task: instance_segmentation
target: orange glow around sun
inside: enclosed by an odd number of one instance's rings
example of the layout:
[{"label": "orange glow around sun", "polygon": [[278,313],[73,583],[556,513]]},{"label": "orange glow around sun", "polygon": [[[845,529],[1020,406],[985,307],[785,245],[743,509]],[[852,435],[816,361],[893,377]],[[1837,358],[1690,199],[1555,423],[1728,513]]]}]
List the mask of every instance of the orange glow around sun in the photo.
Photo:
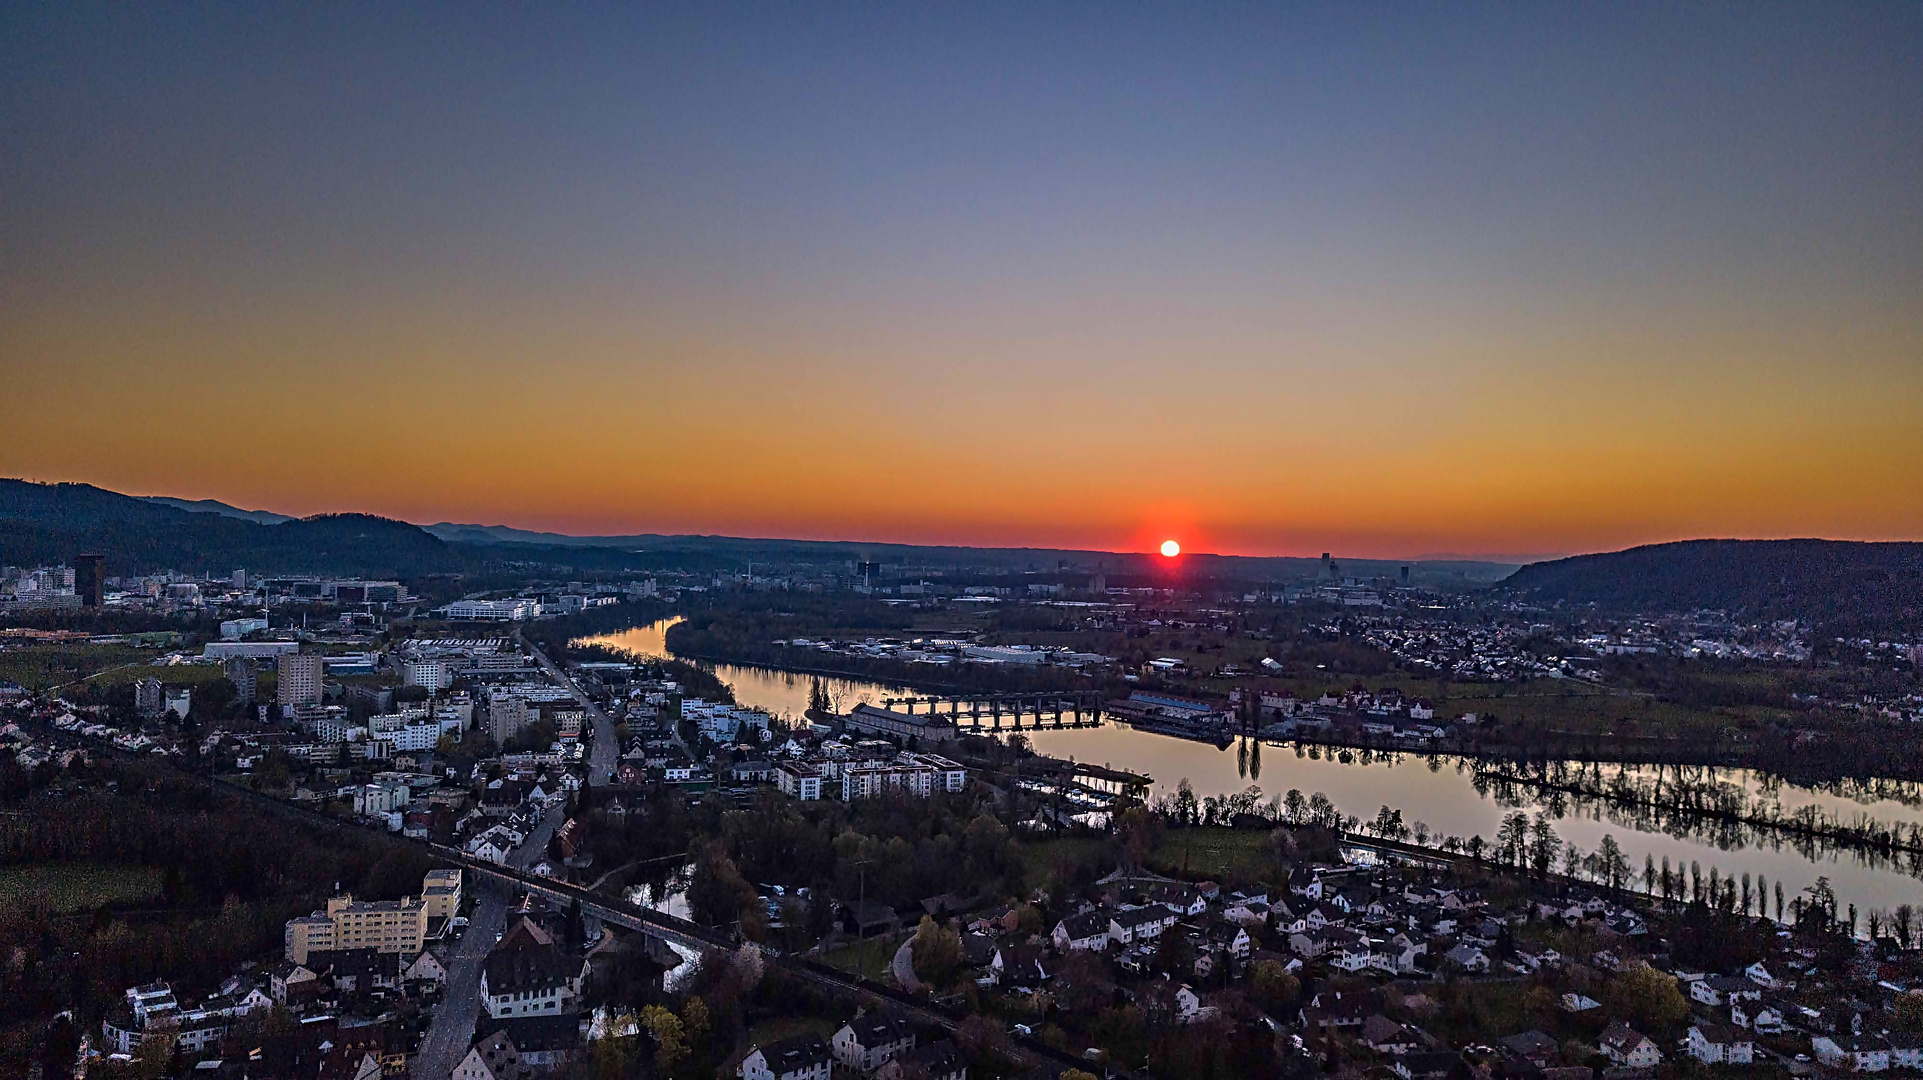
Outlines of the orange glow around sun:
[{"label": "orange glow around sun", "polygon": [[1162,555],[1169,558],[1173,558],[1180,554],[1181,549],[1179,543],[1172,539],[1164,541],[1160,546],[1160,550]]}]

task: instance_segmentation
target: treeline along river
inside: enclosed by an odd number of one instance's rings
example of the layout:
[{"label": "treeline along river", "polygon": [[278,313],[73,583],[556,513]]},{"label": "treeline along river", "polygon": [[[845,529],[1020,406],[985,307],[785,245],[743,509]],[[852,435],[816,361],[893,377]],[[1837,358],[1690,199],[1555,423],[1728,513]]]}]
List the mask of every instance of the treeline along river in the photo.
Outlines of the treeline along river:
[{"label": "treeline along river", "polygon": [[[1639,878],[1646,857],[1685,870],[1693,863],[1724,875],[1759,874],[1794,895],[1821,876],[1829,878],[1840,904],[1854,904],[1863,912],[1923,904],[1923,784],[1865,779],[1813,788],[1740,769],[1565,762],[1529,763],[1482,762],[1458,756],[1379,752],[1287,743],[1241,742],[1227,749],[1110,724],[1099,729],[1023,732],[1037,751],[1153,776],[1152,799],[1168,795],[1186,778],[1198,798],[1226,798],[1257,785],[1264,804],[1290,790],[1324,793],[1341,812],[1369,822],[1383,805],[1399,810],[1411,830],[1420,822],[1433,845],[1447,838],[1494,840],[1505,816],[1518,809],[1550,816],[1561,839],[1591,853],[1612,835]],[[729,664],[705,665],[732,687],[739,703],[798,718],[807,707],[812,675]],[[665,635],[672,619],[583,640],[646,656],[671,657]],[[910,689],[848,679],[824,679],[841,710]]]}]

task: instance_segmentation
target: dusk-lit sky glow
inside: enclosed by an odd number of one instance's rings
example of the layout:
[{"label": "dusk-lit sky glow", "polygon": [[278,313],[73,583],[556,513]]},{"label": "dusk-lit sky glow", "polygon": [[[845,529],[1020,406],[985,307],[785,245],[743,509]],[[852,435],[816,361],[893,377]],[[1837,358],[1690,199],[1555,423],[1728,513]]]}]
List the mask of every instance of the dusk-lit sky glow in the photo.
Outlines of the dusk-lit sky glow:
[{"label": "dusk-lit sky glow", "polygon": [[302,513],[345,510],[587,533],[671,532],[1120,549],[1368,556],[1589,551],[1691,536],[1923,537],[1923,5],[1345,5],[1052,5],[347,7],[8,5],[0,15],[0,361],[8,378],[0,473]]}]

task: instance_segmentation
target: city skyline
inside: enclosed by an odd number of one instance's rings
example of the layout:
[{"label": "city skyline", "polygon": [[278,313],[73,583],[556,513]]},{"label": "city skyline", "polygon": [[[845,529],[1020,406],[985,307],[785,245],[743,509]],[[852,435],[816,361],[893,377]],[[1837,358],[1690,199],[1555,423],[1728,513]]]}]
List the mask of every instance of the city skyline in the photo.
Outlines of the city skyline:
[{"label": "city skyline", "polygon": [[531,12],[13,9],[0,18],[0,129],[18,153],[0,179],[0,343],[14,400],[0,442],[0,473],[301,514],[346,511],[584,534],[695,533],[913,543],[1148,551],[1174,537],[1186,552],[1398,558],[1577,553],[1700,536],[1910,539],[1923,530],[1923,65],[1923,13],[1911,5],[1838,9],[1472,8],[1375,16],[1336,6],[1190,12],[989,7],[943,13],[749,10]]}]

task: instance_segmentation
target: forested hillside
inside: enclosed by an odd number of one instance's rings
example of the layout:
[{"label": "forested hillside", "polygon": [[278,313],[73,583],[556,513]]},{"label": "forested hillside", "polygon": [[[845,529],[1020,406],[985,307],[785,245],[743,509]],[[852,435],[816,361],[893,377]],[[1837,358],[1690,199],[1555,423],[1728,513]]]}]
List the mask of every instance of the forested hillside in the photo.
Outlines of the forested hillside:
[{"label": "forested hillside", "polygon": [[210,513],[190,512],[82,484],[44,484],[0,479],[0,563],[16,565],[64,564],[83,551],[106,555],[109,575],[124,575],[164,569],[227,571],[239,566],[256,573],[313,572],[398,577],[458,571],[469,567],[473,557],[408,523],[362,514],[325,515],[266,525]]},{"label": "forested hillside", "polygon": [[1648,546],[1525,565],[1500,586],[1520,598],[1548,604],[1589,605],[1626,612],[1686,611],[1711,607],[1761,618],[1800,618],[1831,626],[1859,628],[1865,632],[1911,630],[1923,626],[1923,543],[1871,543],[1800,539],[1796,540],[1698,540]]}]

